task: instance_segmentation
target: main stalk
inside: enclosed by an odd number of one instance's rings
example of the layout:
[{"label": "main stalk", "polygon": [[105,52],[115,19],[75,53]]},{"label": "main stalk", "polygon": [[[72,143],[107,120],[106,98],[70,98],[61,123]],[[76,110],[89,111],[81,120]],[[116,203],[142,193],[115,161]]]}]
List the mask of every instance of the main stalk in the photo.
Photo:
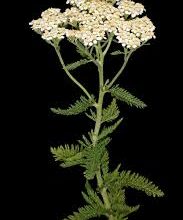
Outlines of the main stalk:
[{"label": "main stalk", "polygon": [[[98,56],[98,64],[99,82],[99,92],[98,101],[96,107],[96,118],[95,127],[93,135],[93,147],[95,147],[98,141],[98,138],[102,122],[102,118],[103,104],[105,94],[104,81],[104,69],[103,71],[104,63],[104,55],[100,47],[101,46],[97,47],[96,48]],[[101,172],[101,168],[99,165],[98,169],[97,173],[96,171],[97,184],[104,202],[105,207],[110,213],[111,209],[111,205],[108,196],[107,189],[104,187],[103,180]],[[113,215],[108,215],[109,220],[114,220],[114,219]]]}]

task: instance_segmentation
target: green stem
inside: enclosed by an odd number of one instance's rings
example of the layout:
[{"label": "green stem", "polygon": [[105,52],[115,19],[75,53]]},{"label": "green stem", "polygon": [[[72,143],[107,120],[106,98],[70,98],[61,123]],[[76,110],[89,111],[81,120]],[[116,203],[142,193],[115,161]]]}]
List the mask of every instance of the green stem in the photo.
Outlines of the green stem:
[{"label": "green stem", "polygon": [[131,49],[128,53],[127,49],[125,49],[124,62],[122,66],[115,76],[110,83],[109,85],[108,83],[108,88],[111,88],[112,86],[122,73],[126,66],[129,60],[129,59],[134,52],[138,49],[145,45],[149,45],[147,43],[147,41],[144,42],[138,47],[135,49]]},{"label": "green stem", "polygon": [[107,53],[111,45],[114,35],[113,33],[111,34],[110,35],[108,41],[108,43],[103,53],[104,55],[104,57]]},{"label": "green stem", "polygon": [[106,41],[102,44],[101,48],[102,47],[103,50],[104,46],[105,48],[108,43],[108,41]]},{"label": "green stem", "polygon": [[134,51],[132,49],[127,55],[125,52],[124,61],[124,62],[121,68],[120,69],[109,84],[108,83],[108,88],[111,88],[112,86],[122,73],[126,66],[128,62],[130,57]]},{"label": "green stem", "polygon": [[[99,82],[99,93],[98,102],[96,106],[97,114],[94,132],[93,135],[93,147],[95,147],[97,143],[100,130],[102,122],[102,118],[103,102],[105,93],[104,88],[104,72],[103,68],[104,64],[104,55],[102,51],[102,49],[100,45],[99,45],[95,47],[98,58],[98,64]],[[100,190],[101,195],[103,199],[106,209],[110,211],[111,209],[111,205],[108,197],[107,190],[104,186],[103,177],[102,179],[101,171],[101,167],[99,167],[97,172],[96,173],[97,183]],[[109,217],[109,220],[114,220],[114,217],[111,215],[107,217]]]},{"label": "green stem", "polygon": [[111,205],[108,197],[107,190],[104,186],[103,188],[103,180],[101,175],[101,171],[100,168],[97,172],[96,177],[97,175],[98,186],[100,190],[101,188],[101,194],[103,198],[106,208],[106,209],[110,210],[111,209]]},{"label": "green stem", "polygon": [[60,51],[60,47],[56,45],[54,45],[55,50],[58,56],[60,62],[64,70],[68,76],[81,90],[87,95],[89,99],[92,99],[91,95],[89,93],[84,86],[73,77],[70,73],[66,67],[66,66],[61,55]]},{"label": "green stem", "polygon": [[95,126],[93,137],[93,145],[95,146],[98,140],[98,137],[101,126],[102,120],[102,115],[103,101],[105,93],[103,90],[104,83],[103,74],[103,65],[98,64],[99,78],[99,93],[98,102],[96,106],[97,112],[97,114]]},{"label": "green stem", "polygon": [[[107,190],[104,186],[103,188],[103,180],[101,174],[101,170],[99,169],[96,175],[97,176],[97,180],[99,189],[101,189],[101,192],[100,190],[104,203],[107,210],[111,210],[111,205],[108,197]],[[109,215],[107,215],[109,220],[114,220],[114,216],[111,214]]]}]

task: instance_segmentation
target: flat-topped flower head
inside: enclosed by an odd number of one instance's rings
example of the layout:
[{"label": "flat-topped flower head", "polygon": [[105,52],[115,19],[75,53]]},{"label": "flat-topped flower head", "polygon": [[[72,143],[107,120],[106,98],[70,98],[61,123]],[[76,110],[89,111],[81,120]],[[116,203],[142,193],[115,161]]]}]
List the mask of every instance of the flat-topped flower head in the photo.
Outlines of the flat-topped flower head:
[{"label": "flat-topped flower head", "polygon": [[135,3],[134,1],[128,0],[119,0],[121,1],[117,1],[118,8],[122,14],[123,13],[125,15],[129,15],[133,18],[137,16],[142,14],[145,10],[144,6],[143,5],[139,3]]},{"label": "flat-topped flower head", "polygon": [[108,33],[113,33],[116,38],[120,44],[124,47],[131,48],[135,48],[140,46],[143,42],[155,37],[154,33],[155,27],[148,17],[145,16],[141,17],[137,17],[145,11],[144,7],[141,3],[136,3],[130,0],[118,0],[115,5],[113,1],[99,0],[67,0],[66,3],[71,5],[71,7],[67,9],[62,13],[59,8],[50,8],[43,12],[42,11],[41,18],[30,22],[32,29],[41,34],[43,39],[50,41],[53,41],[54,39],[61,40],[65,38],[73,37],[79,40],[84,45],[89,47],[93,45],[102,40],[107,40]]},{"label": "flat-topped flower head", "polygon": [[51,40],[50,41],[57,38],[58,39],[63,39],[64,33],[63,28],[60,27],[64,25],[63,24],[67,22],[67,20],[65,16],[64,17],[62,13],[60,13],[60,9],[54,8],[50,8],[45,11],[41,13],[41,18],[40,18],[29,23],[31,25],[32,29],[41,34],[43,39],[47,40]]}]

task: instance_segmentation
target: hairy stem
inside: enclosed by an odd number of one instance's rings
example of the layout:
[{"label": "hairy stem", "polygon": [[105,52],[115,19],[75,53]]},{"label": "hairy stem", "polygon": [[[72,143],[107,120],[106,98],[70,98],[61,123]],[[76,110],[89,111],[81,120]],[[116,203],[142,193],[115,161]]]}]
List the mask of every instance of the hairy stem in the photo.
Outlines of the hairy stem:
[{"label": "hairy stem", "polygon": [[98,140],[98,137],[101,125],[102,117],[102,112],[103,104],[104,94],[105,94],[103,90],[104,85],[103,68],[103,57],[101,51],[97,45],[96,47],[96,51],[98,59],[98,65],[99,81],[99,91],[98,102],[96,106],[97,112],[97,114],[95,126],[93,138],[93,145],[95,146]]},{"label": "hairy stem", "polygon": [[93,98],[91,96],[84,86],[73,77],[70,73],[66,67],[65,63],[64,62],[60,51],[60,47],[58,45],[54,45],[55,50],[58,56],[60,62],[64,70],[68,76],[81,90],[86,94],[89,99]]},{"label": "hairy stem", "polygon": [[127,55],[125,52],[124,61],[124,62],[120,69],[114,77],[108,86],[108,88],[111,88],[112,86],[122,73],[126,66],[129,60],[129,59],[133,52],[133,50],[131,50]]},{"label": "hairy stem", "polygon": [[[102,51],[102,49],[100,45],[98,45],[97,47],[96,45],[96,50],[98,58],[98,64],[99,82],[99,93],[98,102],[96,106],[97,112],[97,114],[95,126],[93,137],[93,147],[95,147],[97,143],[102,121],[102,117],[103,103],[105,93],[104,88],[104,73],[103,69],[104,63],[104,55]],[[108,197],[107,190],[103,185],[104,185],[103,180],[101,173],[101,167],[99,167],[97,173],[96,172],[97,183],[102,197],[105,205],[106,209],[110,211],[111,209],[111,205]],[[109,220],[114,220],[114,218],[111,214],[109,217]]]},{"label": "hairy stem", "polygon": [[103,53],[104,55],[104,57],[107,53],[111,45],[114,35],[113,33],[111,34],[110,35],[108,41],[108,43]]},{"label": "hairy stem", "polygon": [[[101,170],[99,169],[96,175],[97,177],[98,186],[100,190],[105,206],[107,210],[111,210],[111,205],[108,197],[107,190],[104,186],[103,188],[103,180],[101,174]],[[114,220],[114,216],[112,215],[107,216],[109,217],[109,220]]]},{"label": "hairy stem", "polygon": [[134,49],[131,49],[128,53],[127,49],[125,49],[124,58],[124,62],[122,66],[115,76],[112,80],[108,86],[108,88],[111,88],[112,86],[122,73],[126,66],[129,60],[129,59],[134,52],[138,49],[145,45],[150,45],[146,43],[148,42],[146,41],[144,42],[138,47]]}]

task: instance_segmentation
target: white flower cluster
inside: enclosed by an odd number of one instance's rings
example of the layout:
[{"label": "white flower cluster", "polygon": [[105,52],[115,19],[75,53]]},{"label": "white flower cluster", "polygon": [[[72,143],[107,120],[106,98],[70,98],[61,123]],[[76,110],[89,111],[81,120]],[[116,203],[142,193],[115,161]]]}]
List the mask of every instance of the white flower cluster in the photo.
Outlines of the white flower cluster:
[{"label": "white flower cluster", "polygon": [[54,8],[50,8],[41,13],[41,18],[40,18],[29,23],[32,27],[32,29],[38,32],[41,32],[42,36],[43,39],[47,40],[51,40],[56,38],[61,39],[63,39],[65,34],[65,28],[62,27],[64,23],[66,23],[67,20],[65,16],[61,13],[60,14],[60,9]]},{"label": "white flower cluster", "polygon": [[155,37],[154,33],[155,27],[152,23],[148,17],[145,16],[141,18],[137,18],[127,21],[123,22],[121,26],[118,27],[118,30],[116,34],[118,40],[122,45],[124,48],[125,46],[128,48],[135,48],[141,45],[142,42],[147,41]]},{"label": "white flower cluster", "polygon": [[[129,0],[122,0],[119,2],[117,2],[118,7],[116,7],[110,3],[108,3],[104,0],[67,0],[67,3],[72,5],[71,9],[67,9],[62,14],[59,9],[50,8],[42,13],[40,18],[29,23],[33,27],[31,28],[41,34],[43,39],[50,41],[57,39],[61,40],[65,37],[73,37],[80,40],[85,46],[91,46],[95,44],[99,41],[107,39],[107,33],[114,33],[119,43],[121,43],[123,47],[131,48],[135,48],[141,45],[141,43],[150,39],[154,37],[154,32],[155,28],[153,24],[147,16],[141,18],[136,17],[144,12],[144,8],[141,4],[135,3]],[[127,20],[125,18],[126,14],[131,15],[131,19]]]},{"label": "white flower cluster", "polygon": [[139,3],[135,3],[134,1],[128,0],[121,0],[117,1],[118,8],[122,14],[123,13],[125,15],[131,15],[132,18],[136,18],[135,17],[142,14],[145,10],[145,9],[143,5]]}]

